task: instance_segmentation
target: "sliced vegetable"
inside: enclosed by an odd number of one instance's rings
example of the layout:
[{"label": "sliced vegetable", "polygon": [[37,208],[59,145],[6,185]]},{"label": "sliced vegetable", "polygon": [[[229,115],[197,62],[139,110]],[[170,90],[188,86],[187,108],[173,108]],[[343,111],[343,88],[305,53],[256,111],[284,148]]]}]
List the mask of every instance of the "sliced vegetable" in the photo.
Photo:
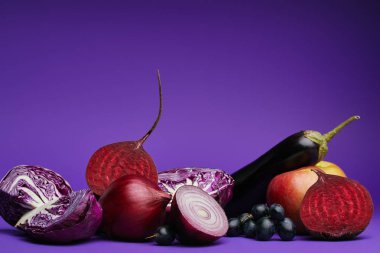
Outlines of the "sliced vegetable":
[{"label": "sliced vegetable", "polygon": [[193,186],[182,186],[177,190],[173,199],[170,215],[170,222],[176,231],[180,242],[186,244],[208,244],[213,242],[226,234],[228,227],[228,223],[227,218],[221,206],[209,195],[204,191],[197,187]]},{"label": "sliced vegetable", "polygon": [[[191,185],[196,186],[208,193],[211,196],[223,207],[229,202],[232,197],[232,193],[234,182],[233,178],[230,175],[223,171],[218,169],[204,168],[188,167],[190,168],[179,168],[165,171],[159,173],[158,178],[158,184],[160,188],[164,191],[174,195],[175,191],[179,188],[184,185]],[[170,203],[168,206],[170,207]]]},{"label": "sliced vegetable", "polygon": [[225,208],[226,212],[229,217],[234,217],[249,210],[254,204],[266,202],[265,198],[267,189],[270,182],[276,175],[303,167],[316,164],[324,158],[328,150],[327,143],[343,128],[352,121],[359,119],[359,116],[353,116],[341,124],[331,131],[323,135],[318,132],[310,130],[296,133],[286,138],[256,160],[232,174],[235,181],[233,192],[233,197]]},{"label": "sliced vegetable", "polygon": [[49,169],[38,166],[22,165],[15,167],[8,172],[0,182],[0,214],[6,222],[13,226],[14,226],[21,217],[26,213],[49,202],[58,200],[61,196],[68,196],[72,191],[70,185],[57,173]]},{"label": "sliced vegetable", "polygon": [[339,176],[327,174],[314,168],[313,170],[318,176],[317,182],[310,187],[306,193],[301,205],[300,216],[303,223],[312,235],[320,239],[329,240],[344,240],[353,239],[367,228],[374,213],[374,205],[370,194],[366,188],[357,181],[347,178]]},{"label": "sliced vegetable", "polygon": [[63,196],[56,200],[51,201],[27,213],[19,220],[15,226],[26,232],[30,236],[36,240],[50,243],[59,244],[69,243],[80,240],[88,239],[94,235],[101,223],[102,217],[102,210],[93,193],[89,190],[82,190],[77,192],[73,192],[68,196]]}]

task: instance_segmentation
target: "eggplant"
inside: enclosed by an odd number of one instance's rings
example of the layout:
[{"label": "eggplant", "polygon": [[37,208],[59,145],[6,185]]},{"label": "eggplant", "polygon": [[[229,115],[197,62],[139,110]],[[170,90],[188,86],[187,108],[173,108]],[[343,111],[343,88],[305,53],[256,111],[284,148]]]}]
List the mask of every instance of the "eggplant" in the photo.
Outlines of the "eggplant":
[{"label": "eggplant", "polygon": [[359,116],[352,116],[331,131],[323,135],[316,131],[311,130],[301,131],[291,135],[276,145],[259,158],[232,174],[235,184],[233,190],[233,196],[230,202],[226,205],[225,210],[228,217],[235,217],[250,210],[254,204],[266,203],[266,194],[267,188],[270,182],[276,175],[303,167],[313,165],[324,159],[327,153],[328,149],[327,143],[343,128],[351,122],[360,118]]}]

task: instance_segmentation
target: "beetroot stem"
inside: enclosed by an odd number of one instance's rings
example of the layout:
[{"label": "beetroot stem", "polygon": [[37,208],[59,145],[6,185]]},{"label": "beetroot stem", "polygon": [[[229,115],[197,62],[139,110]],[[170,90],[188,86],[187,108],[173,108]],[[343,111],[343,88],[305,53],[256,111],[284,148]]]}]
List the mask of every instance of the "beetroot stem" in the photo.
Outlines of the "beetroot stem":
[{"label": "beetroot stem", "polygon": [[157,76],[159,88],[159,111],[156,119],[154,123],[150,129],[148,131],[141,139],[137,141],[137,148],[139,148],[145,141],[155,129],[160,119],[162,112],[162,86],[159,69],[157,69]]},{"label": "beetroot stem", "polygon": [[326,175],[326,173],[319,169],[314,169],[314,168],[310,170],[317,174],[319,180],[323,180],[323,178],[322,178],[325,173]]}]

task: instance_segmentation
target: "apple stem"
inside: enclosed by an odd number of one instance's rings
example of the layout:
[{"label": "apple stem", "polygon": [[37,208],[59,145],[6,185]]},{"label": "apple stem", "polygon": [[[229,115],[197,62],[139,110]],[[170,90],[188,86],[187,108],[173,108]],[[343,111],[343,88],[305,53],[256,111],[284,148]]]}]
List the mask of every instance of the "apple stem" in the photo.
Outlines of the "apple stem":
[{"label": "apple stem", "polygon": [[323,135],[323,136],[327,143],[328,142],[339,132],[347,125],[353,121],[356,120],[360,119],[360,116],[353,116],[351,117],[336,127],[334,129]]},{"label": "apple stem", "polygon": [[157,117],[154,123],[150,129],[148,131],[141,139],[137,141],[137,148],[139,148],[145,141],[155,129],[160,119],[162,112],[162,86],[159,69],[157,69],[157,75],[159,90],[159,109]]}]

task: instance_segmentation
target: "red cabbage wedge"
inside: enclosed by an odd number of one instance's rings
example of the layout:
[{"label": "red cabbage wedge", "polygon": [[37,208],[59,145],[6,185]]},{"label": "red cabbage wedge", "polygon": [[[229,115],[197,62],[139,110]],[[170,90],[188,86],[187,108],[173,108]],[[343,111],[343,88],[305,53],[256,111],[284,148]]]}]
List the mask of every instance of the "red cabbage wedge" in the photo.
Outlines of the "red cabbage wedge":
[{"label": "red cabbage wedge", "polygon": [[77,192],[73,192],[68,196],[63,196],[57,200],[49,202],[27,213],[17,222],[16,227],[24,231],[33,238],[40,241],[57,244],[62,244],[69,243],[90,238],[95,234],[102,221],[102,210],[93,193],[89,190],[82,190]]},{"label": "red cabbage wedge", "polygon": [[26,213],[51,201],[57,200],[63,196],[68,196],[72,191],[72,189],[68,183],[57,173],[51,170],[39,166],[21,165],[15,167],[8,172],[0,182],[0,214],[6,222],[13,226],[14,226],[21,217]]}]

